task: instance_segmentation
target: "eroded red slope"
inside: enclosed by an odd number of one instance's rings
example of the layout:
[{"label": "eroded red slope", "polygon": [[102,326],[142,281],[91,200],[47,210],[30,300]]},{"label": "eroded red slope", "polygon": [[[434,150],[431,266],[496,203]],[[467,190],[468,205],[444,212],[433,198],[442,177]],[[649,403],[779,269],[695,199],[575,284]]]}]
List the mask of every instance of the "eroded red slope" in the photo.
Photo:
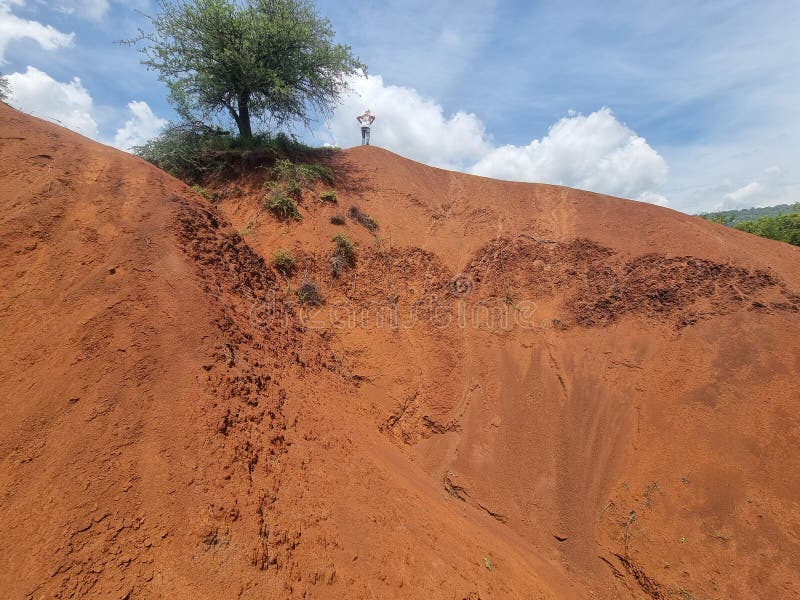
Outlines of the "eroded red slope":
[{"label": "eroded red slope", "polygon": [[[459,502],[477,509],[537,547],[542,556],[563,562],[573,578],[598,596],[788,597],[798,594],[798,511],[793,499],[800,489],[794,445],[797,440],[800,358],[799,249],[762,239],[662,208],[554,186],[507,183],[424,167],[377,148],[355,148],[334,156],[339,207],[319,202],[317,194],[306,194],[302,223],[279,224],[261,208],[258,181],[228,183],[222,206],[257,251],[267,257],[282,246],[301,256],[301,272],[291,283],[310,277],[324,285],[327,304],[305,315],[340,344],[352,371],[365,381],[360,390],[376,425]],[[341,231],[359,243],[356,267],[336,280],[327,271],[333,236]],[[349,218],[343,228],[328,221],[354,203],[381,224],[374,235]]]},{"label": "eroded red slope", "polygon": [[557,563],[540,558],[527,543],[482,522],[477,512],[453,505],[440,486],[407,460],[380,432],[355,398],[359,389],[323,333],[305,327],[284,285],[213,208],[182,184],[137,159],[0,105],[0,131],[2,160],[0,234],[4,255],[1,265],[0,472],[0,587],[5,597],[232,598],[451,597],[556,597],[580,593]]},{"label": "eroded red slope", "polygon": [[[621,598],[789,597],[798,594],[798,402],[800,273],[797,250],[655,207],[557,187],[506,183],[429,169],[373,147],[334,155],[338,209],[306,194],[302,223],[278,223],[260,207],[260,173],[226,184],[228,195],[217,208],[147,164],[0,105],[2,148],[2,307],[0,584],[13,597]],[[333,235],[340,231],[358,242],[358,263],[337,279],[328,273]],[[330,224],[329,216],[357,203],[381,223],[376,236],[349,219],[344,228]],[[262,260],[283,246],[300,256],[300,273],[286,280]],[[321,283],[327,302],[319,309],[297,306],[295,290],[305,277]]]}]

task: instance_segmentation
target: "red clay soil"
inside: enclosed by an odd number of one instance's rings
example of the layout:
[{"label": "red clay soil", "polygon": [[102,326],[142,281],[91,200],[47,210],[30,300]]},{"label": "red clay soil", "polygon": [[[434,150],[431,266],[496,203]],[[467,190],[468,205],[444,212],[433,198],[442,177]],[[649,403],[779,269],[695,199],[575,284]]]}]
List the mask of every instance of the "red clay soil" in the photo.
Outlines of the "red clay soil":
[{"label": "red clay soil", "polygon": [[[4,598],[596,598],[800,598],[800,250],[658,207],[560,187],[501,182],[428,168],[372,146],[333,154],[338,206],[318,200],[324,185],[305,193],[301,222],[279,222],[262,207],[264,171],[208,187],[223,198],[214,204],[143,161],[0,105],[0,407],[0,589]],[[337,232],[356,242],[357,260],[333,278],[329,263]],[[280,247],[298,256],[298,273],[286,278],[272,267],[270,257]],[[349,217],[343,227],[329,221],[355,204],[380,224],[374,233]],[[296,291],[307,279],[318,283],[326,300],[319,308],[299,304]]]}]

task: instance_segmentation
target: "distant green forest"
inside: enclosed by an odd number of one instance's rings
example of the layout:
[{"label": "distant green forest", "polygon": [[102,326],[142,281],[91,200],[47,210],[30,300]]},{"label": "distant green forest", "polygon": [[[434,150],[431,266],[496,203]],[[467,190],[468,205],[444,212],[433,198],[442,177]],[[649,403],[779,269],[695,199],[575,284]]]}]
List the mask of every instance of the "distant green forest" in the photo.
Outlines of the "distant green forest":
[{"label": "distant green forest", "polygon": [[756,208],[752,208],[706,213],[701,213],[696,216],[731,227],[743,222],[754,221],[763,217],[774,217],[780,215],[795,213],[800,213],[800,202],[793,204],[784,204],[770,207]]},{"label": "distant green forest", "polygon": [[725,211],[710,213],[705,213],[697,215],[705,219],[746,232],[795,245],[800,247],[800,202],[790,205],[786,204],[770,207]]}]

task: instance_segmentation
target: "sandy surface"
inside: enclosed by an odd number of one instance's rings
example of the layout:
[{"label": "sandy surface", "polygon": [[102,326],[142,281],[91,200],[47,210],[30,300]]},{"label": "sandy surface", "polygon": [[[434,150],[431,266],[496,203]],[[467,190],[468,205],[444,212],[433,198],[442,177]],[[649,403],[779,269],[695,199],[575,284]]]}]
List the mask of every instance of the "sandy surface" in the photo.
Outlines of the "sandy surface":
[{"label": "sandy surface", "polygon": [[[559,187],[501,182],[423,167],[376,147],[356,148],[333,155],[338,207],[317,200],[322,187],[306,194],[300,223],[279,223],[260,206],[264,172],[206,186],[223,197],[215,205],[145,162],[0,105],[0,517],[0,588],[8,598],[687,598],[794,598],[800,590],[800,250],[654,206]],[[358,261],[338,278],[330,276],[331,237],[341,231],[357,243]],[[338,227],[328,220],[356,203],[381,224],[374,234],[354,221]],[[287,279],[272,268],[268,257],[281,246],[297,253],[300,272]],[[298,305],[295,289],[306,278],[319,283],[327,300],[319,309]]]}]

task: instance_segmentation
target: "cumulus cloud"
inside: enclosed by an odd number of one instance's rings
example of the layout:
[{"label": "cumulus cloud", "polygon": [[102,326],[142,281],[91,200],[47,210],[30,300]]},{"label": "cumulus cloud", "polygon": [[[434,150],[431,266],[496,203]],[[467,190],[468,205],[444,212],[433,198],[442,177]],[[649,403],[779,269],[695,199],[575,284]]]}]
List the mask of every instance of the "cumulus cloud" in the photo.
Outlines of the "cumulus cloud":
[{"label": "cumulus cloud", "polygon": [[385,84],[380,75],[352,80],[353,92],[347,95],[329,123],[330,141],[343,147],[360,144],[360,132],[354,117],[368,107],[375,114],[374,141],[381,146],[423,163],[501,179],[559,184],[665,205],[668,200],[656,191],[666,180],[667,164],[661,155],[631,129],[616,119],[610,108],[603,108],[586,116],[571,111],[549,129],[547,135],[524,146],[495,146],[480,119],[475,114],[460,112],[447,116],[440,104],[410,88]]},{"label": "cumulus cloud", "polygon": [[93,109],[93,101],[91,95],[83,86],[80,79],[76,77],[70,82],[59,82],[46,73],[28,65],[26,73],[13,73],[7,76],[10,86],[9,104],[19,109],[39,117],[55,121],[88,137],[96,138],[98,134],[98,126],[92,115]]},{"label": "cumulus cloud", "polygon": [[731,201],[730,205],[735,206],[752,206],[752,198],[763,191],[763,187],[758,181],[753,181],[735,190],[724,195],[724,198]]},{"label": "cumulus cloud", "polygon": [[344,97],[328,126],[329,142],[341,146],[350,146],[360,144],[360,131],[355,117],[368,108],[376,115],[375,128],[381,146],[423,163],[451,169],[462,168],[465,163],[475,161],[489,151],[491,146],[483,124],[473,113],[460,112],[446,116],[441,105],[429,98],[424,98],[415,89],[385,84],[380,75],[354,78],[351,83],[353,91]]},{"label": "cumulus cloud", "polygon": [[[21,110],[38,117],[53,121],[88,137],[107,143],[110,139],[100,133],[95,115],[104,111],[96,111],[92,96],[78,77],[66,82],[59,82],[46,73],[29,65],[24,73],[13,73],[7,76],[10,90],[8,103]],[[159,118],[145,101],[131,101],[127,106],[130,116],[123,125],[116,130],[112,144],[120,149],[129,150],[134,146],[140,145],[158,134],[167,123],[166,119]]]},{"label": "cumulus cloud", "polygon": [[143,101],[132,101],[127,105],[132,114],[131,118],[127,120],[123,127],[119,128],[116,133],[113,145],[123,150],[129,150],[135,146],[141,145],[158,134],[163,127],[167,124],[167,120],[157,117],[147,103]]},{"label": "cumulus cloud", "polygon": [[[552,126],[542,139],[535,139],[527,146],[506,145],[495,149],[479,160],[471,170],[474,174],[519,181],[546,182],[649,201],[655,197],[652,190],[666,182],[667,163],[645,140],[625,125],[617,120],[609,108],[603,108],[586,116],[580,114],[564,117]],[[659,196],[659,202],[663,202],[663,196]]]},{"label": "cumulus cloud", "polygon": [[9,44],[14,40],[29,39],[33,40],[46,50],[53,50],[58,48],[72,46],[74,34],[62,32],[48,25],[44,25],[40,22],[21,18],[12,13],[12,5],[23,6],[25,0],[0,0],[0,64],[5,64],[5,52]]}]

